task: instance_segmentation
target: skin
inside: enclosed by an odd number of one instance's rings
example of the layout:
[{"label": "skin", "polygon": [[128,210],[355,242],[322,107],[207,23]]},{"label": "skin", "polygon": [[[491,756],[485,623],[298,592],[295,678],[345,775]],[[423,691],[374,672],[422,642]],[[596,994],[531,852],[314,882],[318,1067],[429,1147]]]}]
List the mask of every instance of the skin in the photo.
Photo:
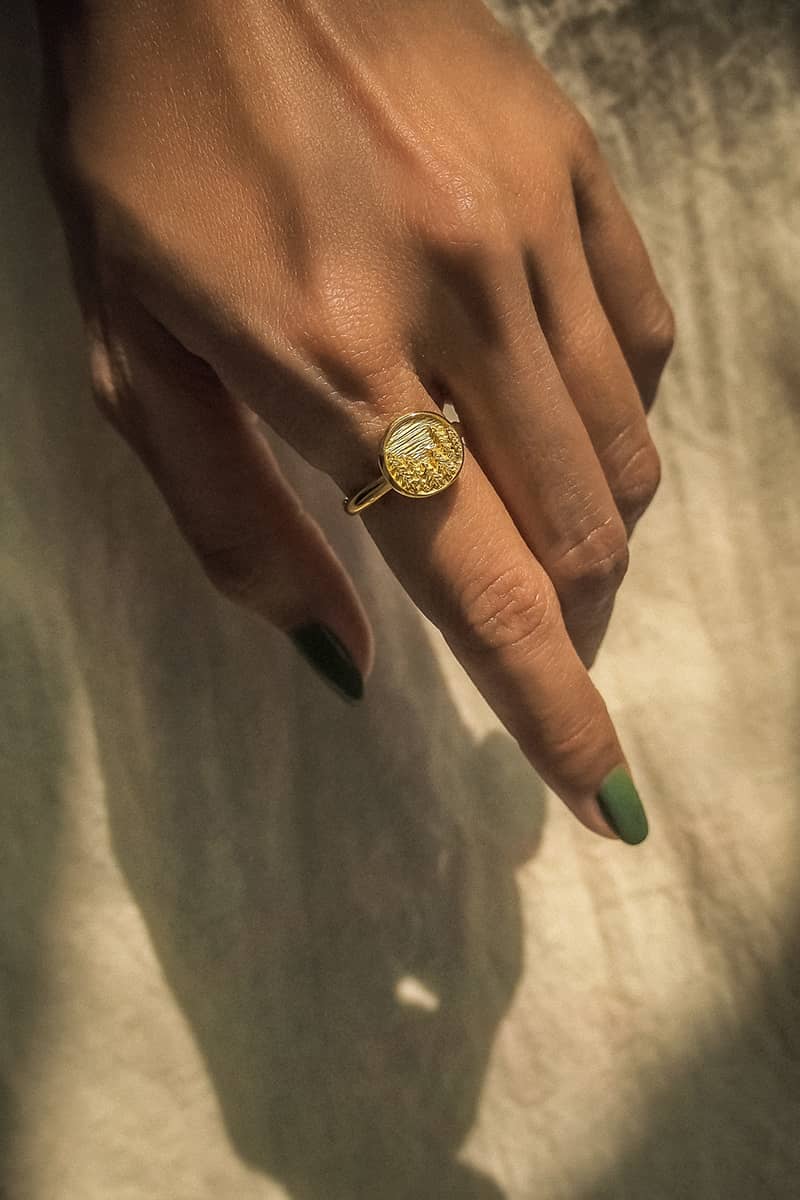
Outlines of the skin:
[{"label": "skin", "polygon": [[628,562],[628,538],[659,486],[659,460],[645,419],[673,343],[674,320],[642,243],[586,123],[526,45],[502,28],[479,0],[76,0],[70,4],[40,1],[46,71],[41,133],[42,154],[63,221],[85,323],[93,391],[101,410],[142,458],[214,586],[285,631],[317,619],[336,631],[366,679],[374,664],[374,636],[354,583],[280,472],[257,423],[261,419],[349,495],[377,475],[377,448],[395,415],[453,401],[468,447],[457,483],[437,497],[417,502],[391,493],[357,517],[419,609],[431,620],[537,771],[589,830],[613,837],[595,798],[601,780],[625,758],[607,710],[589,675]]}]

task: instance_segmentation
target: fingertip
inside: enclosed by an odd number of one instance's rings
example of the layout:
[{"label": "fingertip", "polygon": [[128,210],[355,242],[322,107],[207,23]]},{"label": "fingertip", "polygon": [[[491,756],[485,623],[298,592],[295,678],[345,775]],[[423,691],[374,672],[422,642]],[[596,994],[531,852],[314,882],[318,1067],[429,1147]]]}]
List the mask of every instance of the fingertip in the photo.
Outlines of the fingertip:
[{"label": "fingertip", "polygon": [[628,769],[623,763],[611,770],[602,781],[596,796],[596,804],[605,822],[620,840],[631,845],[641,844],[647,837],[649,832],[649,822],[637,788]]},{"label": "fingertip", "polygon": [[364,694],[364,679],[351,653],[334,630],[323,622],[312,621],[297,626],[289,631],[289,636],[298,650],[325,680],[332,685],[341,696],[350,701],[360,701]]}]

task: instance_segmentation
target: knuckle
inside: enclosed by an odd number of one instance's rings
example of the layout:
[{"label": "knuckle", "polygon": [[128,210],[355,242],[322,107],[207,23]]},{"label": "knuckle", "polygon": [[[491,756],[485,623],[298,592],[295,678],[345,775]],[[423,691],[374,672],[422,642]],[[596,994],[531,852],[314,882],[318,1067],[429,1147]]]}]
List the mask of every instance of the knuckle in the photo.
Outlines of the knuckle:
[{"label": "knuckle", "polygon": [[292,340],[304,350],[322,357],[349,358],[361,341],[357,314],[348,299],[342,295],[337,296],[317,288],[307,302],[302,314],[292,322],[293,336]]},{"label": "knuckle", "polygon": [[521,653],[547,639],[558,605],[553,589],[543,580],[541,586],[532,586],[531,578],[515,567],[492,576],[488,583],[483,579],[470,581],[458,599],[455,635],[457,642],[473,655],[483,655],[512,650]]},{"label": "knuckle", "polygon": [[87,329],[88,373],[90,394],[97,412],[136,448],[137,442],[135,430],[137,424],[133,393],[127,385],[105,338],[98,334],[91,323]]},{"label": "knuckle", "polygon": [[659,366],[665,365],[674,349],[676,337],[676,322],[673,310],[661,291],[656,291],[639,303],[641,326],[639,337],[640,352],[643,357]]},{"label": "knuckle", "polygon": [[87,331],[87,346],[89,381],[93,399],[100,410],[105,412],[118,406],[118,394],[111,357],[105,340],[90,328]]},{"label": "knuckle", "polygon": [[510,222],[496,186],[486,179],[468,177],[461,173],[448,169],[437,171],[426,185],[426,215],[425,224],[428,235],[435,243],[448,248],[469,247],[504,248],[511,243]]},{"label": "knuckle", "polygon": [[584,603],[595,604],[603,601],[618,588],[627,571],[629,563],[629,551],[626,532],[622,519],[616,515],[585,534],[558,557],[551,570],[557,590],[571,602],[580,601]]},{"label": "knuckle", "polygon": [[331,377],[342,390],[360,395],[369,389],[369,382],[381,377],[396,356],[395,340],[390,331],[391,325],[381,314],[381,305],[376,301],[374,288],[367,286],[354,294],[352,279],[345,281],[343,272],[341,287],[331,280],[314,288],[313,295],[306,298],[302,311],[292,318],[290,341],[310,361]]},{"label": "knuckle", "polygon": [[638,518],[646,509],[655,497],[661,481],[661,459],[651,440],[634,452],[619,475],[615,491],[615,499],[620,513],[625,521],[629,522]]}]

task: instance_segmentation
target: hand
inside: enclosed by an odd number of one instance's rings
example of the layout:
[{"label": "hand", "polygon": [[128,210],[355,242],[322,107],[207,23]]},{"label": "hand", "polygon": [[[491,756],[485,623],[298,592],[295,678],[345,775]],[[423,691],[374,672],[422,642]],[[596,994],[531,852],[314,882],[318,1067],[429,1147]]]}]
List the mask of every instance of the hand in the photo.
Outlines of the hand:
[{"label": "hand", "polygon": [[[374,664],[373,633],[352,581],[280,472],[255,419],[259,417],[349,495],[375,476],[379,440],[394,415],[453,401],[468,445],[464,467],[452,488],[424,502],[389,494],[358,518],[416,604],[434,624],[534,766],[589,829],[611,836],[595,797],[607,774],[626,761],[604,704],[587,673],[604,633],[628,559],[627,538],[656,491],[660,466],[645,418],[672,343],[673,320],[639,237],[584,121],[525,45],[500,26],[479,0],[142,0],[63,4],[40,0],[46,85],[41,147],[65,227],[87,331],[93,388],[102,411],[142,457],[213,584],[289,633],[314,621],[331,628],[352,655],[354,695]],[[642,840],[647,823],[623,774],[604,790],[605,807],[627,840]]]}]

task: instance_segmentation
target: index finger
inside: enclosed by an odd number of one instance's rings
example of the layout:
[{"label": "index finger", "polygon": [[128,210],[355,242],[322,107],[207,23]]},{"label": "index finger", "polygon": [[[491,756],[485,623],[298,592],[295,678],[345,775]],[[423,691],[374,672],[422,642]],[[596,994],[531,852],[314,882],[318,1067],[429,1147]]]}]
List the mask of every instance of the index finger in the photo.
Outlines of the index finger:
[{"label": "index finger", "polygon": [[[454,654],[536,770],[589,830],[610,837],[609,824],[624,841],[635,845],[647,836],[648,821],[630,776],[618,737],[604,702],[573,647],[563,622],[556,591],[541,565],[533,555],[478,462],[466,447],[463,468],[450,488],[423,501],[390,493],[360,514],[384,558],[417,606],[439,629]],[[431,409],[431,398],[418,380],[410,403],[396,404],[396,412]],[[353,479],[353,492],[366,480]]]}]

